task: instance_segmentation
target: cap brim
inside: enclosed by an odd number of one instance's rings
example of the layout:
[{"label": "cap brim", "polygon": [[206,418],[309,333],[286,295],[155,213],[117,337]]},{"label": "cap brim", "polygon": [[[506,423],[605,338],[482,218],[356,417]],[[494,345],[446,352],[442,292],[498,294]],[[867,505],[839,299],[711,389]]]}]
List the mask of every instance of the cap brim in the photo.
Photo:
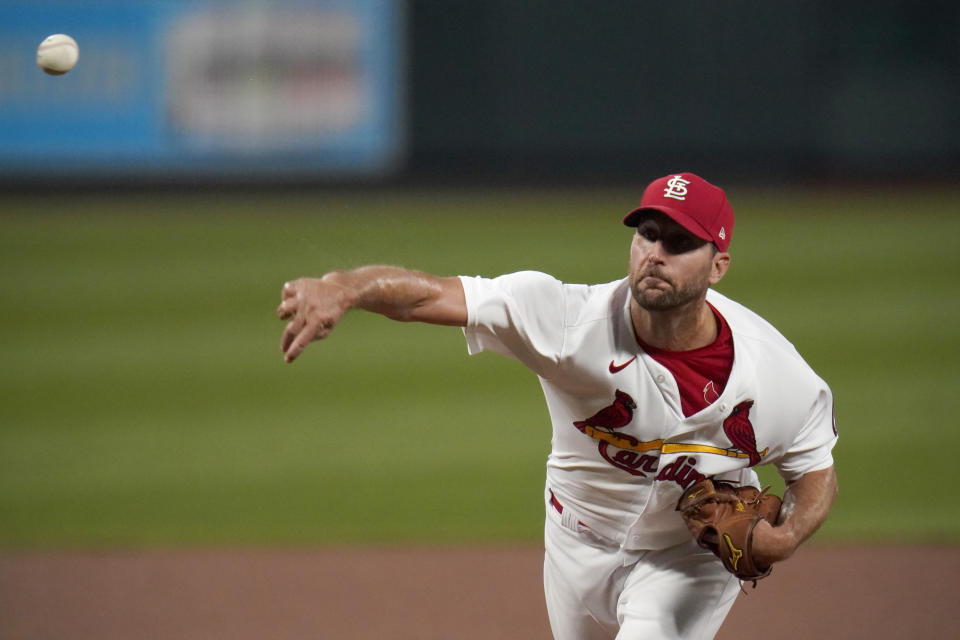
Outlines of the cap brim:
[{"label": "cap brim", "polygon": [[643,212],[650,211],[658,211],[666,215],[686,229],[689,232],[697,237],[709,242],[715,242],[713,236],[709,233],[697,222],[689,216],[682,212],[662,205],[650,205],[637,208],[626,215],[623,220],[624,225],[634,227],[638,226],[640,216]]}]

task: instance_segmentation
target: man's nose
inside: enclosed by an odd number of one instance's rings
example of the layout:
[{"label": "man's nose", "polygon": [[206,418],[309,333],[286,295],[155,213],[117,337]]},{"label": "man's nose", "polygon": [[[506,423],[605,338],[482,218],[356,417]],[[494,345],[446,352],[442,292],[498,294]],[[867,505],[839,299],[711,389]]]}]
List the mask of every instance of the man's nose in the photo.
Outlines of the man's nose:
[{"label": "man's nose", "polygon": [[669,254],[664,247],[662,238],[650,243],[648,254],[648,259],[652,260],[658,263],[663,263],[665,256]]}]

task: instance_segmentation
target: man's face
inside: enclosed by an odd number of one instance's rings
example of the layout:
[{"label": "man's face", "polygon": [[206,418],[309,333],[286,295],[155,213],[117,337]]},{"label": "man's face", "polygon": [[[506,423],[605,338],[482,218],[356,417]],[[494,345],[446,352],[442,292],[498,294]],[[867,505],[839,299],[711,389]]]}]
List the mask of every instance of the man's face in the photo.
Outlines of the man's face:
[{"label": "man's face", "polygon": [[650,311],[665,311],[677,308],[702,298],[708,288],[722,278],[729,263],[729,254],[717,252],[712,244],[690,233],[680,225],[662,213],[651,211],[640,221],[632,241],[630,255],[630,281],[633,297],[641,308]]}]

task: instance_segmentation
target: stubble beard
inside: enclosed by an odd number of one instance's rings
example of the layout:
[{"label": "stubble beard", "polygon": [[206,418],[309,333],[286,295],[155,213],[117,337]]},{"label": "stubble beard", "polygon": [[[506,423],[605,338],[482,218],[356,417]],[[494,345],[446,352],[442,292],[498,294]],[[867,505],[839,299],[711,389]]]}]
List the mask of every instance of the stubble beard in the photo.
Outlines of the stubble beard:
[{"label": "stubble beard", "polygon": [[[632,288],[633,297],[639,306],[646,311],[657,312],[671,311],[686,306],[703,298],[709,285],[706,281],[702,282],[698,281],[685,286],[677,286],[674,282],[667,280],[661,275],[655,272],[644,274],[633,283]],[[643,288],[642,281],[646,276],[653,276],[661,279],[669,288]]]}]

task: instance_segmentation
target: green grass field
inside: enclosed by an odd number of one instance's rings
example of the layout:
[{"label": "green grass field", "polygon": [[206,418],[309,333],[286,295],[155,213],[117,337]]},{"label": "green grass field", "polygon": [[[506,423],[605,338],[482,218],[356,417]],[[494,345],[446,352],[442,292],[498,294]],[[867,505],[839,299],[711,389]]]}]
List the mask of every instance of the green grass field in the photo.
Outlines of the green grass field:
[{"label": "green grass field", "polygon": [[[283,324],[273,316],[284,280],[372,262],[400,264],[443,274],[493,275],[532,267],[572,282],[610,281],[625,273],[629,233],[618,220],[640,195],[635,191],[463,191],[424,192],[4,196],[0,201],[0,547],[19,548],[257,544],[531,542],[541,539],[543,467],[551,436],[538,382],[517,363],[488,353],[469,358],[459,329],[396,324],[378,317],[352,312],[327,342],[315,344],[293,365],[284,365],[278,346]],[[841,439],[836,451],[841,497],[817,540],[960,542],[960,505],[952,491],[960,409],[960,251],[960,193],[916,190],[875,193],[750,191],[728,188],[738,215],[731,272],[718,288],[765,315],[787,335],[835,390]]]}]

